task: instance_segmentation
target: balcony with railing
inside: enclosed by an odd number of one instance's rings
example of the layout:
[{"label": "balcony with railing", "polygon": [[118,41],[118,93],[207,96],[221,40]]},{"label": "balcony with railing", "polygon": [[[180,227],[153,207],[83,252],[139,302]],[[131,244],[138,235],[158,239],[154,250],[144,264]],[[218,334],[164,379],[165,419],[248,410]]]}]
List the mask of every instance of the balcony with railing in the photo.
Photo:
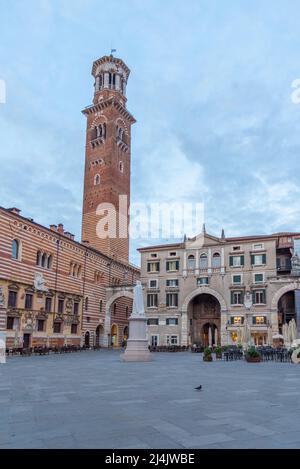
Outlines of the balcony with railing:
[{"label": "balcony with railing", "polygon": [[277,273],[279,274],[286,275],[291,273],[292,269],[292,265],[291,258],[289,257],[285,258],[278,258],[277,261]]}]

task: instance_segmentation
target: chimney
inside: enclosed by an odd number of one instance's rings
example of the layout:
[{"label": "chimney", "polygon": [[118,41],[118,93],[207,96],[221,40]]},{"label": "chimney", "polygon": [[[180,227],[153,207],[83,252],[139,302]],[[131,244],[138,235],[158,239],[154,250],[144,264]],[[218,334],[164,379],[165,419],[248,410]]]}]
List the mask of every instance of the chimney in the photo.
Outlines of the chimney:
[{"label": "chimney", "polygon": [[56,233],[57,229],[57,225],[53,224],[50,225],[50,230],[55,231]]},{"label": "chimney", "polygon": [[65,236],[72,240],[76,239],[75,238],[75,235],[69,232],[65,231],[64,234]]},{"label": "chimney", "polygon": [[59,223],[57,228],[57,232],[60,234],[64,234],[64,228],[62,223]]},{"label": "chimney", "polygon": [[221,238],[223,241],[225,238],[225,233],[224,229],[222,229]]},{"label": "chimney", "polygon": [[10,212],[15,214],[18,215],[21,213],[21,210],[15,207],[10,208],[8,209]]}]

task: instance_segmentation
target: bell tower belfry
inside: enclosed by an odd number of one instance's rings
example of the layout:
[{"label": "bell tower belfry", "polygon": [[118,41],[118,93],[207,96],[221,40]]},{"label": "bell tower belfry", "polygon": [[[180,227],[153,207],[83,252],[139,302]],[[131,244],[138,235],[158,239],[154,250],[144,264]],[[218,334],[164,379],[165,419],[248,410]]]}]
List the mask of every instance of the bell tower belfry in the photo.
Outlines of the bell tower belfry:
[{"label": "bell tower belfry", "polygon": [[[93,63],[92,74],[95,80],[93,104],[82,111],[87,118],[85,169],[84,180],[83,216],[82,223],[82,240],[108,256],[128,263],[129,255],[129,240],[128,233],[130,197],[131,134],[131,127],[136,121],[126,108],[126,89],[130,70],[122,60],[111,55],[102,57]],[[104,237],[99,227],[105,218],[99,207],[105,207],[106,203],[108,208],[114,206],[116,215],[115,236],[110,230]]]}]

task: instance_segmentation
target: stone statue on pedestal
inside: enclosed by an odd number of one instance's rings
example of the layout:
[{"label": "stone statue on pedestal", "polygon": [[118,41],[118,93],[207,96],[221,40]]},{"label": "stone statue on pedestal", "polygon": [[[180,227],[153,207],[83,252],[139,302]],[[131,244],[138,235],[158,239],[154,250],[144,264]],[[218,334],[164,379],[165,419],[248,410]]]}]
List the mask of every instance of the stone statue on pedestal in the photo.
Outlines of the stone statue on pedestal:
[{"label": "stone statue on pedestal", "polygon": [[147,362],[153,360],[148,347],[147,332],[147,319],[145,313],[143,297],[143,291],[141,283],[139,280],[134,288],[133,310],[131,316],[129,319],[129,337],[127,341],[127,346],[125,352],[121,355],[121,359],[126,362]]}]

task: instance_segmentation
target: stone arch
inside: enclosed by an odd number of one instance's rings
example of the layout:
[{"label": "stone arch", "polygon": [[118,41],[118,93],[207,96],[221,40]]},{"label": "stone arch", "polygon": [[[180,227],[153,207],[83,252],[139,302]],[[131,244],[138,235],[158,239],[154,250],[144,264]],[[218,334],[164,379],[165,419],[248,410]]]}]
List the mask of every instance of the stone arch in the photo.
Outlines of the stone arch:
[{"label": "stone arch", "polygon": [[117,126],[121,125],[121,126],[124,130],[126,135],[129,135],[128,127],[124,119],[120,117],[118,117],[115,122],[116,127]]},{"label": "stone arch", "polygon": [[90,346],[91,334],[89,330],[85,332],[84,335],[84,345],[86,346]]},{"label": "stone arch", "polygon": [[221,307],[221,311],[227,311],[227,306],[225,301],[222,295],[213,289],[209,287],[202,286],[194,290],[188,295],[186,297],[182,305],[181,311],[187,313],[188,309],[188,306],[191,300],[192,300],[197,296],[203,294],[207,294],[211,295],[216,298],[219,302]]},{"label": "stone arch", "polygon": [[106,346],[109,346],[109,339],[111,332],[111,307],[114,302],[120,298],[124,297],[132,300],[134,299],[134,295],[132,291],[126,290],[120,290],[112,295],[106,303],[105,310],[105,323],[104,327],[105,331],[105,339],[107,342]]},{"label": "stone arch", "polygon": [[284,286],[277,291],[274,295],[272,300],[271,307],[272,310],[276,311],[278,306],[278,303],[280,299],[284,294],[295,290],[299,288],[299,285],[295,282],[289,284]]},{"label": "stone arch", "polygon": [[110,309],[113,303],[118,299],[124,297],[134,300],[134,296],[133,292],[127,291],[120,291],[118,292],[117,292],[107,301],[106,306],[106,315],[109,315],[110,313]]},{"label": "stone arch", "polygon": [[104,329],[103,324],[99,324],[96,329],[95,334],[95,345],[98,346],[103,346],[104,342]]},{"label": "stone arch", "polygon": [[103,123],[107,124],[108,122],[108,120],[106,116],[102,114],[101,116],[96,116],[92,122],[91,127],[92,128],[96,127],[96,126],[101,124]]},{"label": "stone arch", "polygon": [[110,345],[114,347],[118,347],[119,333],[119,329],[117,324],[115,323],[114,322],[111,326],[111,333],[110,335],[111,339],[111,343]]}]

